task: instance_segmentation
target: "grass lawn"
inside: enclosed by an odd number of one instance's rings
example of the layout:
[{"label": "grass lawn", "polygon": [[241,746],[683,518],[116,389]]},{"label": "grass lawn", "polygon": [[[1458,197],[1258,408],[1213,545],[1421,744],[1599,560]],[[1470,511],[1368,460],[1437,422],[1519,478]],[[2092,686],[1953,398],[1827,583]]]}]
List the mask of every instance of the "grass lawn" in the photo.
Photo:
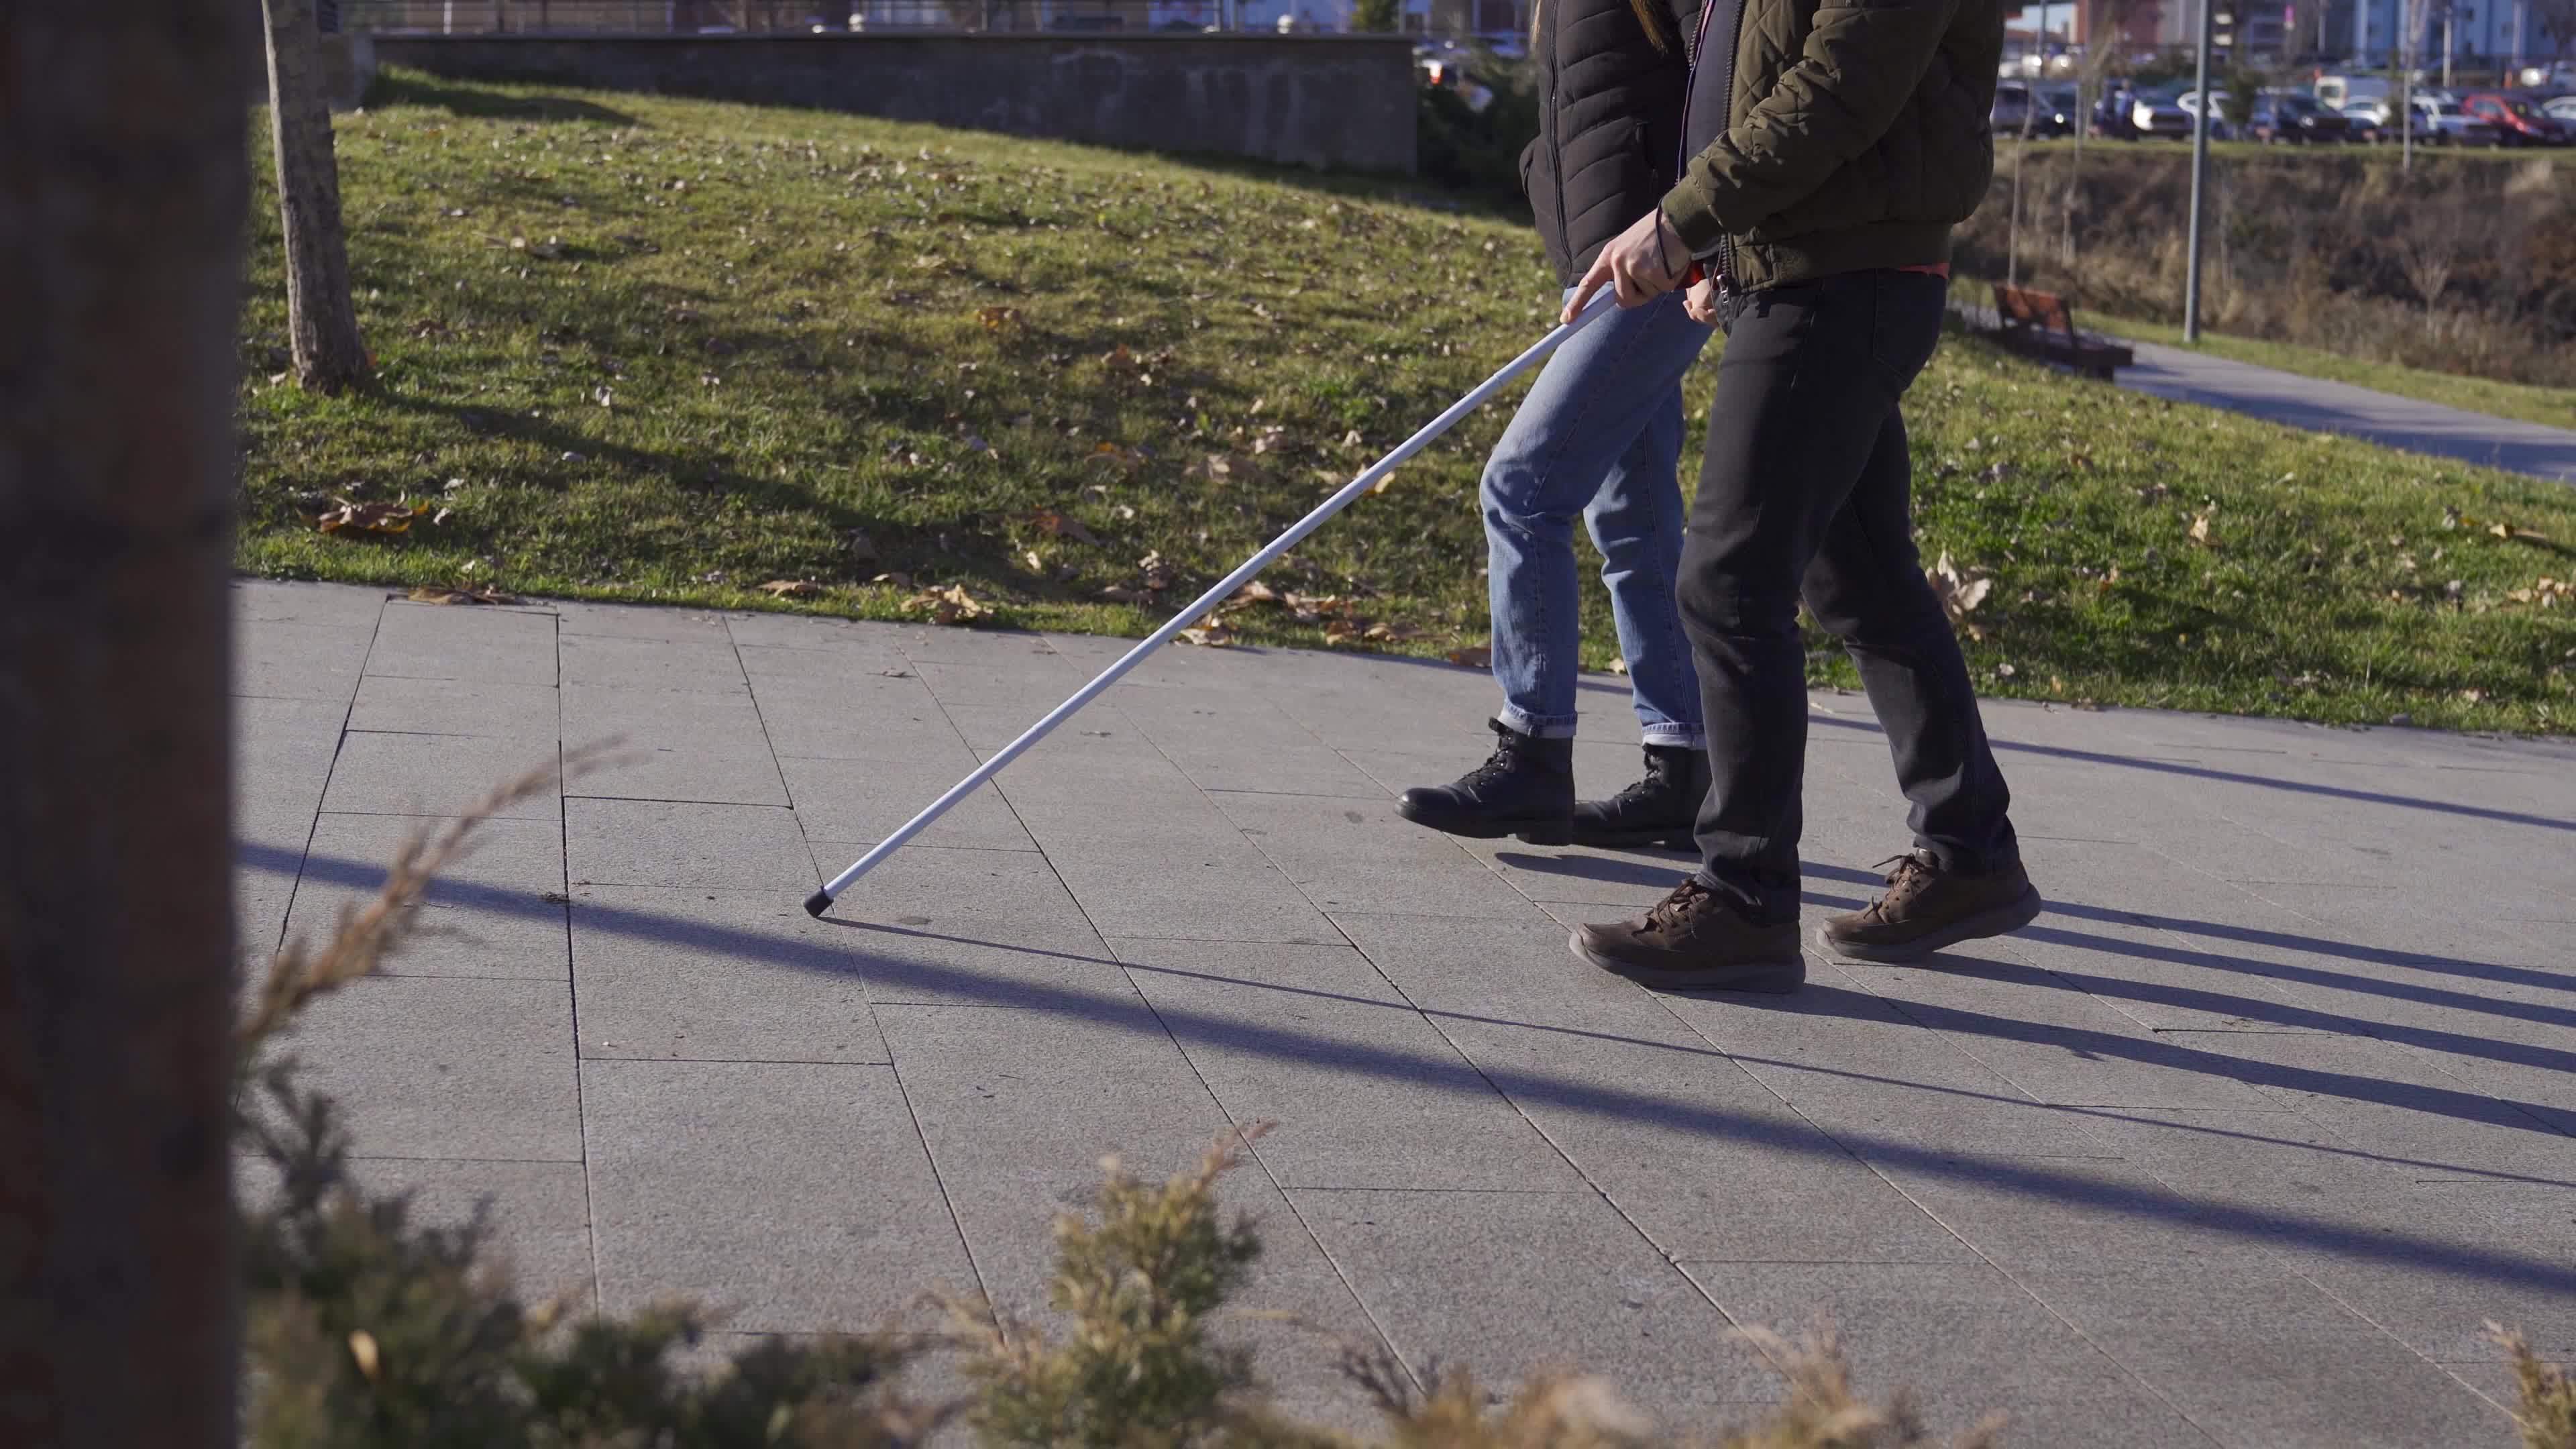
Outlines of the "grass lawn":
[{"label": "grass lawn", "polygon": [[[285,324],[273,208],[262,203],[245,330],[243,569],[263,574],[635,600],[1142,633],[1547,327],[1555,290],[1529,229],[1379,182],[1336,180],[790,110],[395,80],[372,110],[340,120],[340,157],[360,318],[381,370],[369,391],[328,399],[279,380]],[[1954,339],[1910,395],[1924,553],[1993,577],[1967,649],[1985,689],[2025,697],[2485,728],[2576,729],[2576,602],[2542,607],[2538,582],[2576,573],[2576,491],[2143,398],[2060,376]],[[1443,653],[1482,643],[1486,620],[1475,481],[1510,399],[1471,420],[1271,573],[1288,600],[1227,610],[1227,625],[1250,641]],[[314,520],[338,498],[430,506],[401,536],[321,534]],[[1584,604],[1589,663],[1614,655],[1598,589]],[[1813,678],[1849,684],[1850,666],[1817,640]],[[1716,370],[1704,364],[1690,386],[1704,408]]]},{"label": "grass lawn", "polygon": [[[2500,417],[2576,430],[2576,389],[2533,386],[2350,358],[2333,352],[2291,344],[2218,335],[2204,330],[2198,346],[2213,355],[2322,379],[2343,382]],[[2134,339],[2183,346],[2180,326],[2080,314],[2078,326]]]}]

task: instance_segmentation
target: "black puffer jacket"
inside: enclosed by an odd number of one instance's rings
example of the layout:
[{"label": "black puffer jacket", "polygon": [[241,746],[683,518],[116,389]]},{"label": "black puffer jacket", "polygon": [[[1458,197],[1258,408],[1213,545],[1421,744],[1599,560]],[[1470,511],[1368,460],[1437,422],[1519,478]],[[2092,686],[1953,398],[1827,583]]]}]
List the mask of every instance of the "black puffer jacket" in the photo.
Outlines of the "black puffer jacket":
[{"label": "black puffer jacket", "polygon": [[1676,178],[1683,105],[1688,83],[1687,28],[1672,11],[1678,7],[1696,19],[1698,0],[1675,6],[1668,0],[1538,0],[1531,50],[1542,79],[1541,132],[1521,156],[1523,185],[1549,256],[1566,286],[1577,280],[1605,244],[1657,205]]}]

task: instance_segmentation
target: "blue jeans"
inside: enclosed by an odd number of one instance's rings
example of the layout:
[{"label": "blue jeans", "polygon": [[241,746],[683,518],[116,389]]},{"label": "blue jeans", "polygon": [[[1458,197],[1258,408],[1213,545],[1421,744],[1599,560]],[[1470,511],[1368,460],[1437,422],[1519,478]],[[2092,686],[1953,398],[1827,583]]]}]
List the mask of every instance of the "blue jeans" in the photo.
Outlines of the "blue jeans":
[{"label": "blue jeans", "polygon": [[1553,354],[1494,449],[1483,475],[1481,497],[1488,542],[1492,672],[1505,697],[1501,723],[1544,739],[1575,735],[1579,641],[1579,591],[1571,528],[1579,512],[1604,560],[1603,573],[1644,739],[1648,745],[1699,745],[1704,739],[1699,688],[1673,594],[1684,532],[1676,470],[1684,433],[1680,381],[1712,333],[1686,317],[1678,291],[1635,309],[1614,310]]}]

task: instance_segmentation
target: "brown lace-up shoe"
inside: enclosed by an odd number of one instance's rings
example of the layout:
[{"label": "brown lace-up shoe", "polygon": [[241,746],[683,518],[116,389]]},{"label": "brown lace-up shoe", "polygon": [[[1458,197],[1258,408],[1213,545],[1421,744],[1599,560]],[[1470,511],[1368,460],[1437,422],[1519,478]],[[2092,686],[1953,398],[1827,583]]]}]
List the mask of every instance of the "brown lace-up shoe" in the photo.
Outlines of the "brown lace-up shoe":
[{"label": "brown lace-up shoe", "polygon": [[1578,927],[1569,943],[1574,953],[1589,964],[1651,987],[1674,990],[1722,990],[1776,993],[1794,992],[1806,979],[1795,922],[1761,926],[1746,919],[1732,903],[1695,879],[1687,880],[1640,920]]},{"label": "brown lace-up shoe", "polygon": [[2006,934],[2027,925],[2041,913],[2044,903],[2019,863],[1979,876],[1944,870],[1929,851],[1916,851],[1881,864],[1893,865],[1885,894],[1860,911],[1831,918],[1818,928],[1817,944],[1845,958],[1872,963],[1897,964],[1912,962],[1959,942]]}]

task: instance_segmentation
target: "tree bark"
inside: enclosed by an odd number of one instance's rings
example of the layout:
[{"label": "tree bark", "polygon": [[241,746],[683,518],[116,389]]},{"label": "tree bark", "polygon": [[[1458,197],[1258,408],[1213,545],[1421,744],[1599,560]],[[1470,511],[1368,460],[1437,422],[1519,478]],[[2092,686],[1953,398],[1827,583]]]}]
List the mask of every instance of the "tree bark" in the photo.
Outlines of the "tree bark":
[{"label": "tree bark", "polygon": [[232,940],[229,823],[229,575],[239,292],[248,201],[247,108],[255,33],[239,0],[9,0],[0,13],[0,399],[0,1442],[19,1449],[124,1445],[211,1449],[236,1443],[238,1285],[227,1147]]},{"label": "tree bark", "polygon": [[354,314],[328,103],[321,92],[312,0],[262,0],[266,20],[271,122],[287,276],[291,351],[299,384],[309,389],[334,393],[361,380],[369,370]]}]

